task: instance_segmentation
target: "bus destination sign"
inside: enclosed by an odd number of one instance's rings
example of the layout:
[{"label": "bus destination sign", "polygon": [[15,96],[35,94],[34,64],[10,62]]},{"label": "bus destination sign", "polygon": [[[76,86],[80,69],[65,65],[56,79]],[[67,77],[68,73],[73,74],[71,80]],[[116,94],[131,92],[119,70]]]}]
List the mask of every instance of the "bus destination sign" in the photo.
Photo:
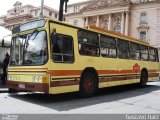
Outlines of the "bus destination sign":
[{"label": "bus destination sign", "polygon": [[12,30],[12,34],[18,33],[29,30],[41,27],[44,27],[45,23],[45,20],[38,20],[30,22],[29,22],[18,26],[13,28]]}]

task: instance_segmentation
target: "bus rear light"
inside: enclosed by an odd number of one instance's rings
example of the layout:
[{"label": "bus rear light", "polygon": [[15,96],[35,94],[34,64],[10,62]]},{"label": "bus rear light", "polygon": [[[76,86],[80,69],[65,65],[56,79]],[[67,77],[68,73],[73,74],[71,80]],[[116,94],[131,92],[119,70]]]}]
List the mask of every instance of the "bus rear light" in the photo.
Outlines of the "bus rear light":
[{"label": "bus rear light", "polygon": [[8,75],[8,80],[14,80],[14,76],[12,75]]}]

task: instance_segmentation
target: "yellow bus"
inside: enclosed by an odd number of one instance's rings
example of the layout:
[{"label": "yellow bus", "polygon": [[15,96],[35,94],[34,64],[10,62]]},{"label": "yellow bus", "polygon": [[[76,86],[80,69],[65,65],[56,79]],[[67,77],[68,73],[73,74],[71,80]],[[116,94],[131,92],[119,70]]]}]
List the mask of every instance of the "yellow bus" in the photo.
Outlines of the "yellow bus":
[{"label": "yellow bus", "polygon": [[159,65],[158,52],[156,48],[143,41],[99,28],[91,26],[87,28],[82,28],[71,25],[63,22],[55,21],[49,18],[45,18],[43,19],[35,20],[18,26],[12,29],[12,36],[10,64],[8,70],[8,79],[7,86],[10,91],[17,90],[21,90],[34,91],[46,93],[51,94],[55,94],[78,91],[82,96],[87,97],[94,95],[98,88],[129,84],[135,83],[139,83],[140,86],[144,87],[148,81],[154,81],[159,78]]}]

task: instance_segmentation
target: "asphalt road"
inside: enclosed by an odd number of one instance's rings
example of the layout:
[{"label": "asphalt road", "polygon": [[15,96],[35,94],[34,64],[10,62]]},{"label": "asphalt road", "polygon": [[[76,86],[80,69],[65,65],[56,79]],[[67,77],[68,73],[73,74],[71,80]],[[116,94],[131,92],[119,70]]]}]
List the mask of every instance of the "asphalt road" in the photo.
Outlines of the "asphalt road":
[{"label": "asphalt road", "polygon": [[24,92],[20,93],[8,94],[6,88],[0,88],[0,113],[3,114],[7,113],[12,114],[69,114],[111,114],[136,114],[145,113],[149,114],[153,113],[156,114],[160,114],[160,82],[153,82],[148,84],[146,88],[139,88],[134,85],[130,85],[126,86],[116,87],[101,89],[98,92],[94,97],[88,98],[80,98],[78,94],[79,93],[72,93],[56,95],[47,95],[39,93],[26,93]]}]

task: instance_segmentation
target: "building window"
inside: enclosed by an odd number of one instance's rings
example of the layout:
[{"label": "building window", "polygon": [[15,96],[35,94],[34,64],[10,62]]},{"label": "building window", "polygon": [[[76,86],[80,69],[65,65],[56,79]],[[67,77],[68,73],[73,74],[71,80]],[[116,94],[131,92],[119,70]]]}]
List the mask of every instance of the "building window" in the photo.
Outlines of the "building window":
[{"label": "building window", "polygon": [[147,36],[147,32],[145,31],[140,31],[140,39],[142,40],[146,40]]},{"label": "building window", "polygon": [[52,16],[52,12],[49,12],[49,16]]},{"label": "building window", "polygon": [[96,26],[97,20],[98,19],[91,19],[91,25]]},{"label": "building window", "polygon": [[24,10],[21,10],[21,13],[24,13]]},{"label": "building window", "polygon": [[118,33],[121,33],[121,25],[119,23],[114,26],[114,31]]},{"label": "building window", "polygon": [[114,19],[114,21],[120,21],[120,16],[116,16]]},{"label": "building window", "polygon": [[150,0],[140,0],[140,2],[148,2]]},{"label": "building window", "polygon": [[38,11],[35,11],[35,16],[38,16]]},{"label": "building window", "polygon": [[73,23],[76,27],[78,24],[78,20],[74,20],[74,23]]},{"label": "building window", "polygon": [[74,6],[74,12],[73,10],[74,13],[79,12],[79,7],[78,6]]},{"label": "building window", "polygon": [[147,22],[147,16],[146,12],[142,12],[144,13],[141,13],[140,20],[140,22]]},{"label": "building window", "polygon": [[104,18],[103,21],[104,22],[108,22],[108,18]]}]

